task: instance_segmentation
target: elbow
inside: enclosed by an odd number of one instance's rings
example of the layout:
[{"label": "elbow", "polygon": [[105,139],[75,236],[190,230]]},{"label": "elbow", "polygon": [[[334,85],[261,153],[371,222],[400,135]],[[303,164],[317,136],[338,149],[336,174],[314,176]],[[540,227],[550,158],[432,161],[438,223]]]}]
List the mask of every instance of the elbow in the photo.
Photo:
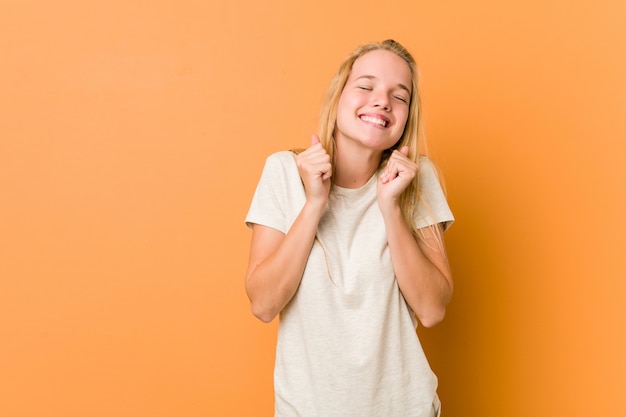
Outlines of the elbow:
[{"label": "elbow", "polygon": [[279,314],[284,307],[282,293],[279,288],[269,292],[262,289],[255,288],[247,285],[246,290],[250,304],[250,308],[253,315],[261,321],[265,323],[271,323]]},{"label": "elbow", "polygon": [[431,311],[418,315],[419,322],[421,323],[423,327],[427,328],[431,328],[440,323],[445,317],[446,310],[445,307],[435,310],[437,311]]},{"label": "elbow", "polygon": [[250,308],[252,313],[256,318],[265,323],[270,323],[275,317],[278,313],[272,305],[271,300],[265,298],[260,294],[259,294],[246,284],[246,291],[250,304]]},{"label": "elbow", "polygon": [[264,323],[270,323],[276,317],[277,313],[273,309],[263,306],[258,303],[251,302],[251,310],[253,315],[258,319]]},{"label": "elbow", "polygon": [[430,303],[424,303],[422,308],[415,311],[418,319],[423,327],[430,328],[438,324],[444,320],[447,306],[450,301],[452,293],[452,287],[450,284],[449,291],[442,299],[434,300]]}]

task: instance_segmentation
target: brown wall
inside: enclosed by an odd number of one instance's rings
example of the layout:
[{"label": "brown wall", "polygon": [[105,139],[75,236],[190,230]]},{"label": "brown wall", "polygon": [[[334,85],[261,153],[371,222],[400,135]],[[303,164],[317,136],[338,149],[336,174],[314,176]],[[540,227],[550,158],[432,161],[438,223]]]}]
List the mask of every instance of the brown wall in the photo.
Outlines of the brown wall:
[{"label": "brown wall", "polygon": [[626,116],[626,8],[624,1],[388,1],[181,1],[0,1],[0,416],[77,417],[272,416],[272,368],[276,323],[265,325],[251,317],[242,284],[250,233],[242,223],[266,154],[306,144],[315,130],[324,88],[342,57],[360,43],[392,37],[411,48],[422,67],[425,126],[431,154],[444,173],[457,222],[446,236],[457,288],[445,322],[433,330],[419,330],[440,382],[446,417],[616,416],[625,414],[626,350],[625,162]]}]

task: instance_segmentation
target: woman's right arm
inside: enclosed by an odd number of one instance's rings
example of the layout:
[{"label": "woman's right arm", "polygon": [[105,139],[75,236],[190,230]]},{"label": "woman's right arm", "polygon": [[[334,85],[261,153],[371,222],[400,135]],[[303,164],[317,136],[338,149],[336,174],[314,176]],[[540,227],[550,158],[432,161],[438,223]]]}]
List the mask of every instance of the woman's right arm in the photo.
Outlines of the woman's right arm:
[{"label": "woman's right arm", "polygon": [[250,301],[253,314],[264,322],[270,322],[287,304],[295,294],[300,283],[317,231],[317,226],[327,204],[332,169],[329,156],[319,142],[318,138],[314,135],[311,147],[297,156],[298,169],[305,188],[306,202],[287,234],[266,226],[255,224],[253,228],[248,267],[245,282],[246,291]]},{"label": "woman's right arm", "polygon": [[279,231],[266,226],[255,224],[253,228],[248,269],[246,276],[246,290],[251,303],[251,308],[254,315],[264,322],[270,322],[284,307],[291,300],[299,285],[311,249],[314,241],[318,223],[321,215],[320,210],[305,204],[290,230],[286,235]]}]

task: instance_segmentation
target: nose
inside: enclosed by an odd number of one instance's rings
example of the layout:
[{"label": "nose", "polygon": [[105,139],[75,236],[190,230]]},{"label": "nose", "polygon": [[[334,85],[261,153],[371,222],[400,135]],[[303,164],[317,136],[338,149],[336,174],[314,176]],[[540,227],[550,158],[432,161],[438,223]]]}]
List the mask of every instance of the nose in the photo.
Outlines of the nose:
[{"label": "nose", "polygon": [[372,103],[375,108],[380,108],[386,111],[390,111],[390,101],[388,95],[382,92],[373,95],[373,101]]}]

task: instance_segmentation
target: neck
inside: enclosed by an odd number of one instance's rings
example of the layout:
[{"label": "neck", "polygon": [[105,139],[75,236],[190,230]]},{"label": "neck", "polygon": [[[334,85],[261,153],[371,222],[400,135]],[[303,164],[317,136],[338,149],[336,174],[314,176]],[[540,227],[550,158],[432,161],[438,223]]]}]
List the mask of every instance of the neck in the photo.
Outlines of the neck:
[{"label": "neck", "polygon": [[382,152],[364,148],[347,149],[349,148],[336,146],[335,150],[334,163],[335,167],[334,172],[334,182],[337,186],[345,188],[358,188],[366,184],[378,169],[382,155]]}]

